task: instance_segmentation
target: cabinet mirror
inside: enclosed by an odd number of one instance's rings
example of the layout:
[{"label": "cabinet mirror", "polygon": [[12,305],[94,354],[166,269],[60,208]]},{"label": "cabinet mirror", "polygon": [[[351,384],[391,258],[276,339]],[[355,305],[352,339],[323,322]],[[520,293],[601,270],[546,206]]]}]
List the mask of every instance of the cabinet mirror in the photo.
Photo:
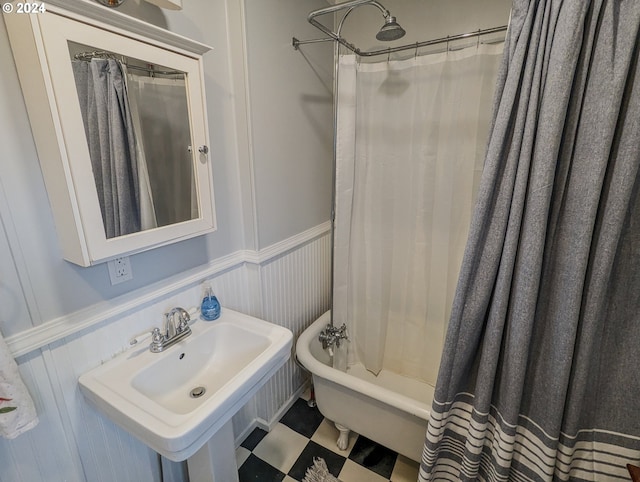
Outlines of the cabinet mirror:
[{"label": "cabinet mirror", "polygon": [[201,53],[193,53],[61,9],[53,8],[43,14],[27,16],[5,16],[43,173],[65,259],[86,266],[127,254],[135,253],[210,232],[215,229],[211,167],[203,83],[203,65]]},{"label": "cabinet mirror", "polygon": [[106,239],[191,220],[199,217],[193,166],[188,101],[184,72],[162,65],[153,65],[136,58],[73,42],[68,42],[71,62]]}]

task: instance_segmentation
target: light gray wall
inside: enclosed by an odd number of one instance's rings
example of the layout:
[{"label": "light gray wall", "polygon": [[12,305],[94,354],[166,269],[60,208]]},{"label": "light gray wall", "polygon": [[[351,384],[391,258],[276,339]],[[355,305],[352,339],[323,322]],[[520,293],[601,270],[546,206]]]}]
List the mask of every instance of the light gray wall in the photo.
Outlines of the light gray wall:
[{"label": "light gray wall", "polygon": [[305,22],[309,11],[327,6],[326,1],[273,0],[247,1],[245,3],[246,14],[248,69],[251,109],[250,120],[253,165],[255,176],[255,197],[259,246],[264,247],[324,222],[330,218],[333,140],[332,87],[333,63],[331,43],[308,46],[296,52],[291,45],[292,37],[305,38],[317,36],[317,30]]}]

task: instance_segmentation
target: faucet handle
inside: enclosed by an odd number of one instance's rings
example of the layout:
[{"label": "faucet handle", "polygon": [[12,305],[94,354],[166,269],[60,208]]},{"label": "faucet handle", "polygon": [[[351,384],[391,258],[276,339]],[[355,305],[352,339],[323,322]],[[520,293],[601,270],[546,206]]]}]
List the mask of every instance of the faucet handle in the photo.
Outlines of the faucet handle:
[{"label": "faucet handle", "polygon": [[177,331],[179,332],[183,332],[184,331],[189,327],[190,317],[189,313],[185,310],[181,310],[183,311],[178,312],[179,326],[178,324]]},{"label": "faucet handle", "polygon": [[178,319],[178,323],[179,324],[175,325],[176,334],[183,332],[187,330],[189,326],[190,318],[188,311],[181,307],[177,307],[172,309],[169,315],[172,319],[172,321],[177,314]]},{"label": "faucet handle", "polygon": [[[339,329],[336,334],[336,337],[335,341],[336,347],[340,348],[343,339],[344,340],[349,341],[349,339],[348,335],[344,329]],[[344,328],[344,326],[340,328]]]},{"label": "faucet handle", "polygon": [[155,327],[152,332],[151,335],[152,340],[152,344],[156,344],[156,345],[161,343],[163,339],[163,335],[161,333],[160,329],[157,327]]}]

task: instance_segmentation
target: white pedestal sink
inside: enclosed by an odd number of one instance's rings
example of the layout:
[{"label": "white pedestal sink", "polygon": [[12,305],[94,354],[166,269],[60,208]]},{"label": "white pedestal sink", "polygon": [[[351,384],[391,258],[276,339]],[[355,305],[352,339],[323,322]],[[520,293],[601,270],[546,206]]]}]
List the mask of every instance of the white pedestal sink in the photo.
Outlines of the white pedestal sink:
[{"label": "white pedestal sink", "polygon": [[234,440],[230,419],[289,358],[292,344],[292,333],[285,328],[224,308],[221,317],[211,322],[196,320],[191,326],[191,335],[160,353],[151,353],[147,347],[130,350],[79,377],[79,385],[86,398],[113,421],[162,455],[173,461],[187,460],[192,480],[226,482],[237,480]]}]

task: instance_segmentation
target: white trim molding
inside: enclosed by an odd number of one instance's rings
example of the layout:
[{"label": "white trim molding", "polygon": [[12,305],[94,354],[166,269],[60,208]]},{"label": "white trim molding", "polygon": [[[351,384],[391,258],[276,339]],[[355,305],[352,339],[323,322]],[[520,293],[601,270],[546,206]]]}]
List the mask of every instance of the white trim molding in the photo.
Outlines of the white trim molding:
[{"label": "white trim molding", "polygon": [[115,319],[131,310],[160,300],[172,294],[226,271],[238,268],[247,263],[261,265],[276,257],[280,256],[330,232],[330,222],[328,221],[296,235],[258,251],[250,250],[240,250],[212,261],[207,265],[184,272],[148,286],[55,319],[5,338],[10,351],[14,357],[22,356],[49,344],[100,323]]},{"label": "white trim molding", "polygon": [[261,265],[287,252],[297,248],[312,240],[324,235],[330,231],[331,223],[328,221],[284,240],[273,244],[263,249],[257,250],[245,250],[243,253],[246,262],[258,265]]}]

